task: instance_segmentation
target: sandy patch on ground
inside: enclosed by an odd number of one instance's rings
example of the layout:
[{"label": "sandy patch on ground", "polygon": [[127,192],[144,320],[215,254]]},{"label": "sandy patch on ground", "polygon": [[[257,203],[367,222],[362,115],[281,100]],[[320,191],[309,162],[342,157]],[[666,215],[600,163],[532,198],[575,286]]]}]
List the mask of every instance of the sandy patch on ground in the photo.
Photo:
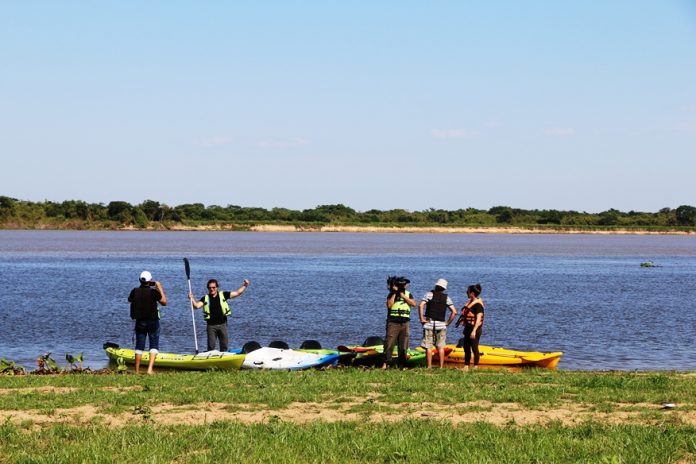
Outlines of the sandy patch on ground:
[{"label": "sandy patch on ground", "polygon": [[[552,408],[542,409],[530,409],[515,403],[493,403],[485,401],[447,405],[430,403],[411,403],[405,404],[383,403],[371,399],[366,401],[333,403],[293,403],[283,409],[273,409],[255,404],[202,403],[186,405],[161,404],[151,407],[138,407],[131,411],[115,414],[102,413],[95,405],[88,405],[67,409],[58,409],[48,412],[34,410],[16,411],[0,411],[0,420],[34,428],[59,423],[78,425],[101,424],[108,426],[123,426],[143,421],[161,425],[202,425],[218,421],[235,421],[247,424],[263,423],[273,420],[302,424],[318,421],[327,422],[345,421],[396,422],[410,418],[448,422],[455,424],[485,422],[500,426],[516,424],[523,426],[548,424],[552,422],[559,422],[566,426],[579,425],[590,420],[607,424],[654,424],[667,420],[696,427],[696,411],[675,409],[662,410],[660,405],[646,404],[616,404],[611,412],[596,412],[591,404],[587,406],[568,402]],[[363,406],[369,402],[369,409]]]},{"label": "sandy patch on ground", "polygon": [[56,387],[47,386],[43,387],[38,387],[16,388],[0,388],[0,395],[4,394],[17,393],[47,393],[51,394],[56,393],[62,394],[67,393],[78,391],[78,389],[73,387]]},{"label": "sandy patch on ground", "polygon": [[134,391],[142,391],[144,390],[143,386],[137,385],[139,386],[124,386],[114,387],[110,386],[106,387],[101,387],[100,390],[105,391],[120,393],[128,393]]},{"label": "sandy patch on ground", "polygon": [[100,423],[109,426],[122,426],[127,424],[129,420],[124,420],[118,415],[102,414],[95,405],[85,405],[80,407],[65,409],[58,408],[47,412],[42,412],[34,410],[10,411],[0,411],[0,420],[4,422],[9,422],[20,425],[30,425],[34,427],[38,427],[46,425],[50,426],[58,423],[76,425],[81,425],[95,423]]},{"label": "sandy patch on ground", "polygon": [[[42,387],[9,388],[0,388],[0,395],[4,394],[19,393],[36,393],[59,394],[71,393],[80,390],[75,387],[62,387],[44,386]],[[137,386],[113,387],[109,386],[100,388],[99,390],[115,392],[143,391],[143,386]]]}]

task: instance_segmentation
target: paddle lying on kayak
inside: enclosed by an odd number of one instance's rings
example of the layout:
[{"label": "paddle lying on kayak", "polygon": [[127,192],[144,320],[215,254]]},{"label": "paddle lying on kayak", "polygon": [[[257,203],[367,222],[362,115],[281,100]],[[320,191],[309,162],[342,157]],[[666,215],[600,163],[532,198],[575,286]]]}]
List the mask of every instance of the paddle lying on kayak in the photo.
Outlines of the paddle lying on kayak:
[{"label": "paddle lying on kayak", "polygon": [[[353,366],[381,366],[383,362],[383,356],[384,346],[381,337],[368,337],[362,345],[340,345],[336,348],[343,354],[348,354],[353,353],[355,356],[351,363]],[[412,367],[422,366],[426,365],[426,351],[422,348],[407,350],[406,357],[406,365]],[[395,347],[392,353],[391,364],[397,364],[398,360],[398,349]],[[437,350],[432,348],[434,354]]]},{"label": "paddle lying on kayak", "polygon": [[350,352],[357,353],[364,353],[376,350],[380,347],[383,347],[384,343],[383,338],[376,336],[371,336],[366,338],[364,342],[360,345],[340,345],[337,347],[337,351],[346,353]]},{"label": "paddle lying on kayak", "polygon": [[360,346],[355,346],[337,345],[337,351],[346,353],[350,352],[357,353],[364,353],[377,350],[381,345],[368,347]]}]

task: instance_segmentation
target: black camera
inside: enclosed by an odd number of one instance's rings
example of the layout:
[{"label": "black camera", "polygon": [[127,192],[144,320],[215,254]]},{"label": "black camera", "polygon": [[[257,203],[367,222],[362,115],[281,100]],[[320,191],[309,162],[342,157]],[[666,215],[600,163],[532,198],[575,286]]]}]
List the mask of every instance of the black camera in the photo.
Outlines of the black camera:
[{"label": "black camera", "polygon": [[402,276],[387,276],[387,285],[390,291],[394,291],[395,287],[398,293],[404,292],[406,284],[410,283],[410,280]]}]

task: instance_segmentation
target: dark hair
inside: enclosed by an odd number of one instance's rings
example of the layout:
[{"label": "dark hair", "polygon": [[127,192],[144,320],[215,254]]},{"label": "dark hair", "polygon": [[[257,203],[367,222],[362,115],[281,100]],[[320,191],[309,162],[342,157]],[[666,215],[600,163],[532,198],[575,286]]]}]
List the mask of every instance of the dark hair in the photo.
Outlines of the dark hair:
[{"label": "dark hair", "polygon": [[219,287],[219,284],[217,280],[215,279],[211,279],[207,282],[207,286],[208,286],[212,283],[213,283],[217,286],[215,287]]},{"label": "dark hair", "polygon": [[480,283],[476,283],[478,284],[470,285],[468,286],[467,293],[473,293],[474,295],[478,297],[480,294],[482,289]]}]

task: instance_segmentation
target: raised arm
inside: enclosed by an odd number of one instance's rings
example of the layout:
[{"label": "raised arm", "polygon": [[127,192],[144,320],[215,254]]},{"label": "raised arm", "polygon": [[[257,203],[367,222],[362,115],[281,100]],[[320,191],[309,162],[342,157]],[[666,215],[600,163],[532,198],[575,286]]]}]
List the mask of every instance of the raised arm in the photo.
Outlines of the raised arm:
[{"label": "raised arm", "polygon": [[155,286],[156,288],[159,292],[161,297],[158,301],[160,305],[165,306],[167,305],[167,299],[165,293],[161,284],[159,281],[155,281]]},{"label": "raised arm", "polygon": [[387,309],[390,309],[393,305],[395,303],[397,294],[396,291],[391,291],[387,299],[386,304]]},{"label": "raised arm", "polygon": [[236,290],[237,291],[230,292],[230,296],[231,298],[235,298],[243,294],[248,287],[250,283],[249,279],[244,279],[241,287]]},{"label": "raised arm", "polygon": [[404,290],[400,295],[403,300],[411,307],[415,307],[416,306],[416,302],[414,298],[413,299],[412,294],[408,294],[412,296],[406,296],[407,292]]}]

